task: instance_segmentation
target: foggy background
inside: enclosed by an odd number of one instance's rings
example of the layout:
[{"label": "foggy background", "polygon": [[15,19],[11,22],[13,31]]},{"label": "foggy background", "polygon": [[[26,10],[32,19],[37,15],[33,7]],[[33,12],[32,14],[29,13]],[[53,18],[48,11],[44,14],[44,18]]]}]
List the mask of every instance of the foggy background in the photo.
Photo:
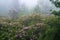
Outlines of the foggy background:
[{"label": "foggy background", "polygon": [[[23,9],[24,12],[28,13],[28,12],[31,12],[31,10],[33,10],[35,8],[36,5],[39,5],[41,13],[49,13],[51,9],[52,10],[52,9],[55,9],[55,6],[50,2],[50,0],[17,0],[18,1],[19,9],[20,9],[21,13]],[[8,15],[8,11],[9,11],[9,9],[11,9],[14,4],[13,4],[13,1],[15,1],[15,0],[0,0],[0,15],[3,15],[4,16]],[[12,4],[13,4],[13,5]]]}]

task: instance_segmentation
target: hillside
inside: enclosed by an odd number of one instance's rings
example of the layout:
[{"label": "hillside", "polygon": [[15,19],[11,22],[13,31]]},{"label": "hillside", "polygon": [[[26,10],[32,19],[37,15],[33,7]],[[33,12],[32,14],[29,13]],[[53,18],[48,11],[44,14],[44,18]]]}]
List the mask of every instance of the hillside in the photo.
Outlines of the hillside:
[{"label": "hillside", "polygon": [[[55,25],[57,23],[57,20],[56,19],[58,19],[58,17],[55,17],[54,15],[51,15],[51,16],[46,17],[40,14],[32,14],[27,16],[23,16],[19,18],[14,20],[13,18],[12,20],[2,17],[0,18],[0,38],[1,40],[52,40],[55,39],[54,37],[55,37],[56,34],[54,34],[58,32],[56,27],[57,25],[56,26]],[[58,37],[58,35],[56,37]],[[53,20],[51,21],[51,20]],[[60,21],[59,22],[60,22]],[[58,23],[59,24],[59,23]],[[54,26],[55,26],[55,27]]]}]

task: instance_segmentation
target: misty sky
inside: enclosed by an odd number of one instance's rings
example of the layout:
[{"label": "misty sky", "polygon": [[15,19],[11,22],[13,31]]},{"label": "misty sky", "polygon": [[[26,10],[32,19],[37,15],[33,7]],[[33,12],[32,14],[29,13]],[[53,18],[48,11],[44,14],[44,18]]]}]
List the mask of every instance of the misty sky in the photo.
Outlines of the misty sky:
[{"label": "misty sky", "polygon": [[[54,9],[54,7],[49,0],[18,0],[20,4],[25,4],[28,8],[32,8],[38,4],[39,1],[40,7],[42,10],[43,11],[47,11],[51,9]],[[0,0],[0,12],[4,12],[2,11],[6,10],[10,8],[12,3],[12,0]]]},{"label": "misty sky", "polygon": [[40,5],[41,7],[45,6],[49,6],[52,7],[50,0],[20,0],[20,3],[24,3],[25,4],[29,7],[34,7],[37,3],[38,5],[38,1],[40,1]]},{"label": "misty sky", "polygon": [[[20,5],[22,3],[26,4],[26,6],[31,7],[33,7],[37,4],[38,0],[19,0]],[[12,0],[0,0],[0,6],[9,6],[12,2]],[[50,1],[48,0],[40,0],[40,5],[42,6],[46,5],[51,6]]]},{"label": "misty sky", "polygon": [[26,4],[26,6],[31,7],[35,6],[36,5],[38,0],[22,0],[19,2]]},{"label": "misty sky", "polygon": [[25,4],[30,8],[31,8],[38,4],[39,3],[41,11],[43,11],[47,13],[48,12],[52,9],[55,9],[55,6],[51,4],[53,3],[50,2],[50,0],[21,0],[20,3],[24,3]]}]

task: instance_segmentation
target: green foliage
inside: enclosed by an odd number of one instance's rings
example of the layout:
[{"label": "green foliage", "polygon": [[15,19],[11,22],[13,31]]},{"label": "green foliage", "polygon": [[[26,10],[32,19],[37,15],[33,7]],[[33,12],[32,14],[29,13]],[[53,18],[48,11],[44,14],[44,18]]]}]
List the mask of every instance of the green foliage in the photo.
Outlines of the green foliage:
[{"label": "green foliage", "polygon": [[[59,36],[60,32],[59,31],[60,30],[60,17],[59,16],[52,16],[52,17],[48,17],[48,19],[47,19],[47,24],[51,27],[47,30],[47,36],[49,36],[47,37],[46,40],[48,39],[48,40],[60,40],[60,35]],[[48,37],[50,37],[48,38]],[[50,39],[49,39],[50,38]]]},{"label": "green foliage", "polygon": [[60,1],[58,0],[50,0],[56,7],[60,8]]},{"label": "green foliage", "polygon": [[[54,15],[46,17],[46,19],[44,16],[44,18],[40,15],[28,15],[30,16],[26,16],[19,18],[21,19],[11,20],[6,20],[8,21],[0,19],[1,20],[3,21],[0,21],[1,22],[0,27],[1,27],[0,30],[0,39],[3,40],[60,40],[60,30],[59,32],[60,28],[60,16],[54,16]],[[43,20],[44,19],[46,20]],[[5,22],[5,23],[4,24],[4,22]]]},{"label": "green foliage", "polygon": [[[58,0],[49,0],[58,8],[60,8],[60,1]],[[60,16],[60,11],[56,12],[58,11],[53,11],[52,14],[59,16]]]},{"label": "green foliage", "polygon": [[[56,15],[56,18],[54,19],[50,19],[54,21],[50,21],[49,25],[50,24],[53,28],[55,28],[56,33],[55,31],[55,33],[54,40],[60,40],[60,11],[56,12],[58,11],[53,11],[52,14]],[[54,0],[56,1],[53,0],[49,0],[53,2],[51,3],[55,3],[53,4],[58,8],[60,8],[60,0]]]},{"label": "green foliage", "polygon": [[52,14],[59,16],[60,16],[60,11],[53,11]]}]

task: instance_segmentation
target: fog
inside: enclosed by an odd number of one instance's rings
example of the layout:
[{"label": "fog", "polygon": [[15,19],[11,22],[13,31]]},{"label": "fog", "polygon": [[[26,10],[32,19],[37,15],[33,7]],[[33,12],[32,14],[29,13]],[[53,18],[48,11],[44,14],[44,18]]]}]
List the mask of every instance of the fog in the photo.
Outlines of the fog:
[{"label": "fog", "polygon": [[30,8],[35,6],[36,5],[38,0],[22,0],[19,2],[23,3],[27,4],[25,5],[28,6]]},{"label": "fog", "polygon": [[[22,4],[26,4],[25,5],[28,9],[32,9],[33,8],[39,3],[41,11],[43,11],[47,13],[47,10],[49,13],[49,10],[54,9],[56,8],[51,4],[52,3],[48,0],[18,0],[19,4],[20,7]],[[1,15],[8,14],[6,12],[10,9],[12,5],[12,1],[15,1],[13,0],[0,0],[0,13]]]}]

